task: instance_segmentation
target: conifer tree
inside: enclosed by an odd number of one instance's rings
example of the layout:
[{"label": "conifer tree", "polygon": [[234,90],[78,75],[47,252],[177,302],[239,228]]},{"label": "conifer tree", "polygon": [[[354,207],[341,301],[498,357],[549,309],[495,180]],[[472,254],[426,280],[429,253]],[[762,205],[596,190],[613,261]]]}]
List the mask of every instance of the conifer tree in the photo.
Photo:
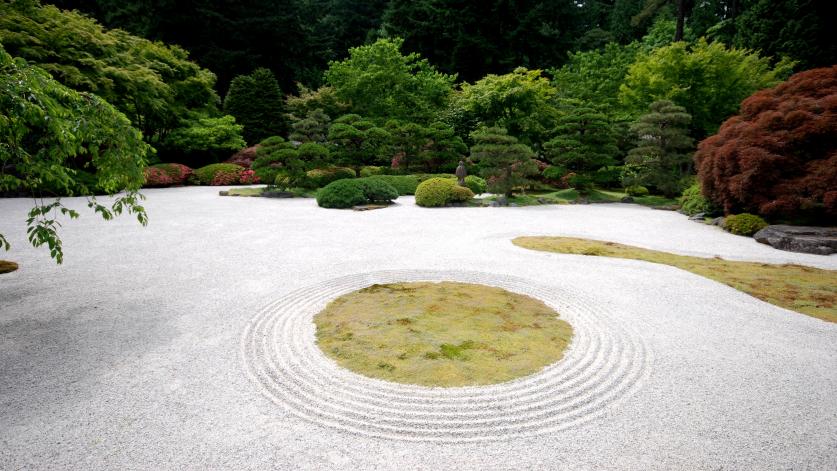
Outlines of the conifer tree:
[{"label": "conifer tree", "polygon": [[244,126],[243,135],[248,144],[252,145],[270,136],[283,135],[287,134],[287,125],[284,115],[284,105],[283,94],[275,77],[269,69],[260,68],[248,75],[240,75],[232,81],[224,102],[224,112],[233,115],[238,123]]},{"label": "conifer tree", "polygon": [[694,149],[693,139],[689,136],[689,126],[691,117],[684,108],[665,99],[651,104],[649,113],[642,116],[631,126],[631,131],[637,136],[636,146],[630,150],[626,159],[626,172],[623,182],[627,185],[642,185],[649,186],[668,197],[678,196],[689,184],[688,178],[692,169],[692,161],[691,156]]},{"label": "conifer tree", "polygon": [[507,129],[498,127],[479,129],[472,133],[471,137],[474,143],[470,150],[471,159],[481,165],[482,169],[481,174],[487,181],[488,191],[510,197],[516,187],[524,186],[529,183],[528,176],[537,172],[537,166],[533,159],[534,154],[528,146],[519,143],[515,137],[508,135]]}]

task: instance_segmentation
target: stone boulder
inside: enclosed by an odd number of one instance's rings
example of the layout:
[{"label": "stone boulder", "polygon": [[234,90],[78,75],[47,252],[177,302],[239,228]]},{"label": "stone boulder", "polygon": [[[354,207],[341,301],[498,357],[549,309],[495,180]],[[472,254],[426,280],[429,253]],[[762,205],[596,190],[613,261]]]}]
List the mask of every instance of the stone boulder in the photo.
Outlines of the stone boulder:
[{"label": "stone boulder", "polygon": [[825,255],[837,253],[837,228],[781,225],[770,225],[759,231],[753,236],[758,242],[766,244],[778,249],[787,251]]}]

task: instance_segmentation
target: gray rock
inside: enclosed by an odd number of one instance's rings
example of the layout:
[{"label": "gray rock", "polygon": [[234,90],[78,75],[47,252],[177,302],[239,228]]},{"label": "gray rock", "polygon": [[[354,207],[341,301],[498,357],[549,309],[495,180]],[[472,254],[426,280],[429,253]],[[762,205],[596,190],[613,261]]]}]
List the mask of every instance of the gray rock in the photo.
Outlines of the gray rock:
[{"label": "gray rock", "polygon": [[718,217],[709,222],[712,226],[713,225],[721,227],[724,227],[725,219],[724,217]]},{"label": "gray rock", "polygon": [[285,191],[264,191],[260,196],[271,198],[292,198],[295,196],[294,193]]},{"label": "gray rock", "polygon": [[489,204],[490,207],[498,207],[501,205],[496,201],[491,201]]},{"label": "gray rock", "polygon": [[508,206],[509,202],[508,203],[508,198],[504,195],[496,197],[498,198],[495,199],[499,206]]},{"label": "gray rock", "polygon": [[837,253],[837,228],[831,227],[793,226],[785,225],[770,225],[759,231],[753,236],[758,242],[769,245],[775,248],[786,251],[826,255]]},{"label": "gray rock", "polygon": [[626,196],[621,199],[621,203],[634,203],[634,198],[630,196]]},{"label": "gray rock", "polygon": [[509,206],[512,207],[517,207],[520,206],[516,203],[510,203]]},{"label": "gray rock", "polygon": [[697,221],[703,221],[706,215],[704,212],[699,212],[689,217],[690,220]]}]

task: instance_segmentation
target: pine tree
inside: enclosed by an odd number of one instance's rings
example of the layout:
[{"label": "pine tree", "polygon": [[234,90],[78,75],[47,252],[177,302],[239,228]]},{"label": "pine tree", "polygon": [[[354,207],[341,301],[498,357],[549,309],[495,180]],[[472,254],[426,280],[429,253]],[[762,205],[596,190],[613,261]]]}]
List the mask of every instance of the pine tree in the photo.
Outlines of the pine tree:
[{"label": "pine tree", "polygon": [[637,137],[636,145],[628,154],[626,161],[626,175],[623,181],[626,185],[642,185],[649,186],[668,197],[678,196],[688,185],[688,176],[692,173],[691,154],[694,148],[693,140],[689,135],[689,126],[691,117],[684,108],[665,99],[651,104],[649,113],[642,116],[631,126],[631,130]]},{"label": "pine tree", "polygon": [[294,121],[291,125],[291,129],[290,140],[305,143],[313,142],[314,143],[323,144],[327,141],[328,129],[332,119],[321,109],[318,108],[307,113],[305,118]]},{"label": "pine tree", "polygon": [[488,191],[510,197],[513,193],[514,188],[529,184],[528,176],[537,172],[537,166],[533,159],[534,154],[528,146],[519,143],[515,137],[508,135],[506,129],[497,127],[479,129],[472,133],[471,137],[474,143],[470,150],[471,159],[482,167],[481,175],[487,180]]},{"label": "pine tree", "polygon": [[224,112],[233,115],[238,123],[244,126],[243,135],[248,144],[253,145],[270,136],[283,135],[287,134],[287,124],[284,115],[284,105],[283,94],[275,77],[269,69],[260,68],[248,75],[240,75],[234,78],[224,101]]},{"label": "pine tree", "polygon": [[[554,137],[543,146],[546,154],[554,165],[563,168],[566,173],[576,173],[573,185],[579,189],[587,189],[601,174],[596,174],[599,170],[617,164],[616,157],[619,151],[616,145],[616,137],[611,124],[606,116],[591,106],[576,101],[566,101],[563,111],[553,132]],[[598,183],[609,183],[604,180]]]}]

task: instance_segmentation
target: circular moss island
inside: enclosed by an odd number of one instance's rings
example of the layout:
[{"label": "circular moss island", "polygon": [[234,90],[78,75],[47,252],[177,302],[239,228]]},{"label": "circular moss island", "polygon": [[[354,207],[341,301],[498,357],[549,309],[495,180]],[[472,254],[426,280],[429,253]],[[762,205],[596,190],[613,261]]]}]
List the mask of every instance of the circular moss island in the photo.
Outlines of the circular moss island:
[{"label": "circular moss island", "polygon": [[342,367],[365,376],[414,385],[451,387],[496,384],[530,375],[561,359],[572,337],[572,327],[551,308],[537,299],[495,287],[455,282],[411,282],[407,283],[378,284],[338,297],[314,317],[317,343],[321,350]]}]

